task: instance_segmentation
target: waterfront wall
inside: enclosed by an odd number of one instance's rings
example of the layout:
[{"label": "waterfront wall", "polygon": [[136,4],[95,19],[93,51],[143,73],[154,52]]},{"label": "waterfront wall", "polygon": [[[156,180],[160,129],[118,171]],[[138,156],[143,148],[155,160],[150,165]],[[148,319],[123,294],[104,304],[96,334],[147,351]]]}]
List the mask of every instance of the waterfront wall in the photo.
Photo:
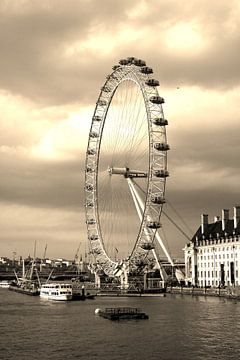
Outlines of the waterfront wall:
[{"label": "waterfront wall", "polygon": [[168,287],[167,289],[167,293],[178,294],[196,296],[214,296],[228,298],[236,299],[240,300],[240,286],[235,287],[231,286],[225,288],[211,287],[207,288],[189,287]]}]

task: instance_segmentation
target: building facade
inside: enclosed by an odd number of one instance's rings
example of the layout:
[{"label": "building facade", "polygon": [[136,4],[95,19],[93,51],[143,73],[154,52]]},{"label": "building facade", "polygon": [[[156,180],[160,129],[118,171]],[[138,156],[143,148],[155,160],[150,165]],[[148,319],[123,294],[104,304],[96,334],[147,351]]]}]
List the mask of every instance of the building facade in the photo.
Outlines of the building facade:
[{"label": "building facade", "polygon": [[233,208],[233,219],[229,219],[229,209],[222,209],[222,218],[220,219],[216,216],[213,223],[208,223],[208,215],[205,214],[201,215],[201,224],[191,241],[184,247],[185,261],[185,279],[186,285],[199,286],[199,287],[240,286],[240,205]]}]

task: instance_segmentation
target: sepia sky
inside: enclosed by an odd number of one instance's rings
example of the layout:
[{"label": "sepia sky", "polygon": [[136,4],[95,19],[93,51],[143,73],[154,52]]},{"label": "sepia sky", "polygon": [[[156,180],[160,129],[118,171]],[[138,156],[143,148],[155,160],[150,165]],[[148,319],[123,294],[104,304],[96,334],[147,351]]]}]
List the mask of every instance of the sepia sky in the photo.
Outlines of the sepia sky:
[{"label": "sepia sky", "polygon": [[[191,0],[138,0],[51,0],[40,2],[36,0],[0,0],[0,213],[0,256],[26,256],[33,253],[33,243],[37,241],[37,255],[42,257],[46,242],[48,246],[47,256],[73,258],[78,246],[81,241],[80,253],[87,248],[83,195],[85,154],[90,123],[99,91],[112,67],[119,59],[134,56],[145,60],[154,70],[154,77],[160,81],[159,94],[165,98],[164,113],[169,122],[167,132],[171,150],[169,154],[169,171],[171,175],[167,182],[166,197],[193,231],[198,227],[201,213],[208,213],[211,221],[214,215],[220,215],[222,208],[230,208],[239,203],[240,163],[240,110],[240,3],[236,0]],[[170,229],[165,233],[172,256],[181,256],[186,239],[176,235]]]}]

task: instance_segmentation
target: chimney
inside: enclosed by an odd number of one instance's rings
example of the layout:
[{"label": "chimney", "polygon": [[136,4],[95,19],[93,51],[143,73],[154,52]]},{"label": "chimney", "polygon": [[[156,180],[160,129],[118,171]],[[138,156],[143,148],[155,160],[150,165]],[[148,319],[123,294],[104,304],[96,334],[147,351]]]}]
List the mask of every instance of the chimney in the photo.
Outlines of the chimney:
[{"label": "chimney", "polygon": [[202,214],[201,217],[201,233],[204,234],[206,230],[208,223],[208,215],[206,214]]},{"label": "chimney", "polygon": [[240,219],[240,206],[235,206],[234,209],[234,229],[236,229],[239,223]]},{"label": "chimney", "polygon": [[214,223],[218,222],[220,219],[220,217],[218,216],[214,216]]},{"label": "chimney", "polygon": [[222,231],[225,231],[227,222],[229,219],[229,209],[223,209],[222,212]]}]

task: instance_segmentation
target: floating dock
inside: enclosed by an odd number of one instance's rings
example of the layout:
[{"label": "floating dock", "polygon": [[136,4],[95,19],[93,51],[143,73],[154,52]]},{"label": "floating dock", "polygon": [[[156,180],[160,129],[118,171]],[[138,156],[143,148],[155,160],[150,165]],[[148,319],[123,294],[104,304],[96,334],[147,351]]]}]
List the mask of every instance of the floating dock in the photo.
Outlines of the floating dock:
[{"label": "floating dock", "polygon": [[97,309],[95,310],[95,314],[103,317],[110,320],[117,321],[115,320],[138,319],[149,319],[148,315],[144,313],[141,309],[137,308],[129,307],[118,307],[116,308],[105,308],[105,310]]}]

